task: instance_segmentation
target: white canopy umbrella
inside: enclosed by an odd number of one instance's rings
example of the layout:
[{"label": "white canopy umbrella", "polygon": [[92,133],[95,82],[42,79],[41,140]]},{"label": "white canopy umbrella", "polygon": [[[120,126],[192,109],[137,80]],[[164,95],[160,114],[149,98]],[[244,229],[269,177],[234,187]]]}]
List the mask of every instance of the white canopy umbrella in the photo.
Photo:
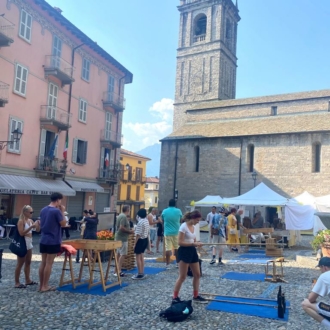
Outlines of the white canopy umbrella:
[{"label": "white canopy umbrella", "polygon": [[218,207],[223,205],[222,199],[221,196],[217,195],[216,196],[210,195],[205,196],[202,200],[195,202],[194,206],[197,207],[210,207],[214,206]]}]

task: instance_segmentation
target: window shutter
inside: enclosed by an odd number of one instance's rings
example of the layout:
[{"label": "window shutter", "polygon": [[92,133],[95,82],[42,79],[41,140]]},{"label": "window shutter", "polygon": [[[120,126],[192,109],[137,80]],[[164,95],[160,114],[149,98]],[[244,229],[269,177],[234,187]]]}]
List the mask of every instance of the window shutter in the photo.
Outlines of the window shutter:
[{"label": "window shutter", "polygon": [[22,71],[21,86],[21,91],[20,89],[21,94],[25,95],[26,94],[26,90],[27,74],[27,69],[23,68],[22,67]]},{"label": "window shutter", "polygon": [[77,153],[78,143],[78,139],[74,138],[73,141],[73,146],[72,161],[73,163],[77,163]]},{"label": "window shutter", "polygon": [[26,16],[26,12],[23,10],[22,9],[21,16],[20,32],[20,36],[25,37],[25,30]]},{"label": "window shutter", "polygon": [[32,17],[29,15],[27,15],[26,29],[25,34],[25,38],[30,41],[31,39],[31,33]]},{"label": "window shutter", "polygon": [[100,177],[104,177],[103,174],[104,165],[105,159],[105,148],[103,147],[101,147],[100,163]]},{"label": "window shutter", "polygon": [[83,159],[82,164],[86,164],[87,162],[87,147],[88,143],[86,140],[84,143],[84,148]]},{"label": "window shutter", "polygon": [[[58,149],[59,137],[58,135],[55,147],[54,155],[56,159],[57,157]],[[55,137],[56,139],[56,134]]]},{"label": "window shutter", "polygon": [[45,149],[46,135],[47,131],[44,129],[42,129],[41,132],[40,146],[39,151],[39,157],[44,157],[45,153]]},{"label": "window shutter", "polygon": [[115,150],[111,150],[109,151],[110,153],[110,166],[114,166],[114,160]]},{"label": "window shutter", "polygon": [[[9,127],[8,137],[8,141],[12,141],[13,137],[12,133],[13,131],[14,129],[15,131],[16,125],[16,120],[12,118],[10,118]],[[8,143],[8,150],[10,151],[14,151],[15,146],[15,142],[10,142],[12,143]]]},{"label": "window shutter", "polygon": [[[17,140],[19,141],[15,141],[15,151],[20,152],[21,148],[21,140]],[[22,132],[23,132],[23,123],[20,121],[16,121],[16,129],[17,129]]]},{"label": "window shutter", "polygon": [[22,68],[21,66],[17,64],[16,67],[16,73],[15,90],[16,92],[20,92],[21,76],[22,72]]},{"label": "window shutter", "polygon": [[86,122],[87,118],[87,102],[83,101],[83,121]]}]

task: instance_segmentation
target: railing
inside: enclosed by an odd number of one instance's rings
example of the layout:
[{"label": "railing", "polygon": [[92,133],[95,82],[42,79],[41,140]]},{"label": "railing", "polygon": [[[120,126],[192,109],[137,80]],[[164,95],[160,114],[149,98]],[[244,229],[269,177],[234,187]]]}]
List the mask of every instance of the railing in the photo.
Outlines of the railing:
[{"label": "railing", "polygon": [[72,78],[74,70],[74,67],[70,64],[61,58],[61,57],[53,55],[47,55],[46,58],[46,60],[44,68],[50,70],[54,70],[58,69],[60,71],[66,74],[67,76]]},{"label": "railing", "polygon": [[132,172],[124,171],[121,176],[121,180],[136,183],[145,183],[146,181],[146,177],[139,174],[134,173],[136,172]]},{"label": "railing", "polygon": [[110,180],[108,181],[117,182],[120,178],[121,170],[120,165],[118,166],[112,166],[105,168],[100,168],[99,171],[99,179]]},{"label": "railing", "polygon": [[103,104],[113,106],[118,109],[123,110],[125,109],[125,105],[126,101],[122,96],[117,94],[113,92],[104,92],[103,95]]},{"label": "railing", "polygon": [[41,112],[40,119],[44,121],[51,120],[61,124],[65,126],[70,126],[71,124],[71,120],[72,114],[70,114],[66,111],[62,109],[55,106],[47,105],[43,105],[45,106],[41,106]]},{"label": "railing", "polygon": [[2,102],[6,102],[8,101],[9,93],[9,85],[1,81],[0,82],[0,101]]},{"label": "railing", "polygon": [[118,132],[110,130],[104,130],[106,129],[102,130],[101,131],[101,141],[113,142],[120,145],[122,144],[121,138],[121,134],[118,133]]},{"label": "railing", "polygon": [[52,158],[48,156],[38,156],[37,159],[37,164],[35,170],[48,172],[52,173],[65,174],[67,166],[66,161],[55,158]]},{"label": "railing", "polygon": [[7,38],[12,40],[13,42],[14,28],[14,24],[2,16],[0,16],[0,34],[1,34]]},{"label": "railing", "polygon": [[200,42],[205,41],[206,35],[207,34],[203,34],[201,35],[196,35],[193,37],[193,41],[196,42]]}]

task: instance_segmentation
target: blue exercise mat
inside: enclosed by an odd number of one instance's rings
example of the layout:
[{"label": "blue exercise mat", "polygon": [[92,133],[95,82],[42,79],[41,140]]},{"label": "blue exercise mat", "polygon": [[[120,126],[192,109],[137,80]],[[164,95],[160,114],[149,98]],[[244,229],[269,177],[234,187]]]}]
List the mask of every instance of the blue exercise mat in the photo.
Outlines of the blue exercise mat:
[{"label": "blue exercise mat", "polygon": [[[164,261],[158,261],[155,259],[145,259],[144,258],[145,262],[152,263],[164,263]],[[169,262],[172,264],[176,262],[174,259],[173,261]]]},{"label": "blue exercise mat", "polygon": [[251,254],[249,253],[257,254],[255,253],[265,254],[265,249],[260,249],[262,250],[258,249],[248,249],[250,250],[246,253]]},{"label": "blue exercise mat", "polygon": [[[166,268],[162,268],[148,267],[144,267],[144,274],[148,275],[152,275],[157,274],[161,272],[166,270]],[[124,273],[129,273],[136,274],[137,272],[137,268],[133,268],[135,269],[132,269],[128,271],[124,271]]]},{"label": "blue exercise mat", "polygon": [[[121,289],[125,287],[129,285],[125,283],[122,283],[121,287],[120,285],[115,286],[108,289],[104,292],[101,284],[93,287],[89,290],[88,289],[88,283],[76,287],[74,290],[71,284],[60,287],[57,288],[57,291],[69,292],[72,293],[85,294],[101,296],[105,296],[112,293],[113,292]],[[112,282],[107,282],[106,285],[110,284]]]},{"label": "blue exercise mat", "polygon": [[250,273],[231,272],[229,272],[221,276],[221,278],[225,279],[243,281],[264,281],[265,279],[265,274],[257,273],[256,274]]},{"label": "blue exercise mat", "polygon": [[247,253],[245,254],[240,255],[237,257],[241,258],[250,259],[255,258],[259,259],[263,258],[267,258],[270,259],[270,257],[266,256],[266,254],[263,255],[258,253],[256,254]]},{"label": "blue exercise mat", "polygon": [[[214,310],[231,313],[248,315],[253,316],[278,320],[283,321],[288,321],[289,315],[289,311],[287,308],[283,318],[284,319],[278,318],[278,313],[277,306],[277,302],[274,300],[263,300],[255,298],[239,298],[220,296],[213,299],[225,300],[228,302],[218,302],[214,301],[209,304],[206,308],[208,310]],[[234,302],[243,302],[248,303],[254,305],[247,305],[236,303]],[[290,306],[289,301],[286,301],[287,307]],[[269,306],[258,306],[258,304],[267,305]],[[234,301],[232,303],[227,301]]]},{"label": "blue exercise mat", "polygon": [[256,259],[258,258],[254,258],[250,259],[246,259],[248,260],[240,259],[233,259],[228,261],[227,264],[266,264],[268,260],[274,260],[271,258],[260,258]]}]

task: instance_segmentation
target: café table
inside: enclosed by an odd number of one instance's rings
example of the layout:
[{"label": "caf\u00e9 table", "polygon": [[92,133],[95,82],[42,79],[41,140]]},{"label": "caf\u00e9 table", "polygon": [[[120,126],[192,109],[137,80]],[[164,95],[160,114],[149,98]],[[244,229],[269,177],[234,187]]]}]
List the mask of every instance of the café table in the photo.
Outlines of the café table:
[{"label": "caf\u00e9 table", "polygon": [[8,240],[10,239],[10,237],[9,239],[11,231],[15,226],[16,228],[16,225],[10,224],[5,224],[2,226],[6,228],[6,237],[4,237]]}]

